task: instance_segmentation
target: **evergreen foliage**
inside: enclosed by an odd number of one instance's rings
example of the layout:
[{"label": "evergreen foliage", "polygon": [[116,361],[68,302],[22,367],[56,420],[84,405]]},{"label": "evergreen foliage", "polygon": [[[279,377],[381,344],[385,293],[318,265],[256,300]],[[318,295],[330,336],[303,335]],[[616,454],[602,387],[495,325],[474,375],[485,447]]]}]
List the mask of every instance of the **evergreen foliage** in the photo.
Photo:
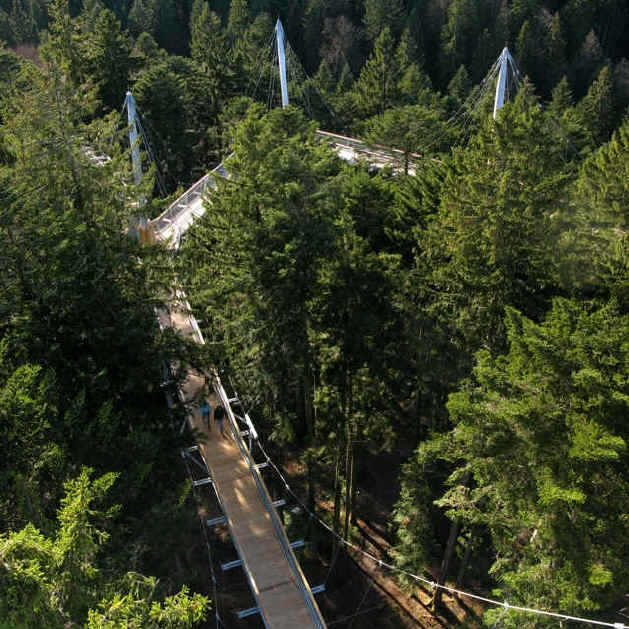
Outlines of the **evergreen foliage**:
[{"label": "evergreen foliage", "polygon": [[[208,340],[206,359],[229,371],[246,395],[259,430],[275,447],[287,446],[303,464],[309,507],[325,505],[334,530],[350,538],[361,515],[366,463],[391,448],[403,459],[396,505],[388,505],[393,558],[402,569],[429,571],[442,584],[450,579],[516,603],[608,619],[627,590],[627,403],[629,124],[623,117],[629,101],[629,8],[625,1],[502,0],[351,1],[0,0],[0,484],[0,624],[15,627],[192,627],[201,624],[209,606],[191,575],[180,575],[170,564],[187,533],[186,490],[179,483],[171,422],[162,397],[163,365],[199,360],[199,353],[158,329],[153,309],[174,281],[172,263],[161,248],[139,247],[127,234],[138,211],[155,216],[169,201],[152,197],[152,166],[140,187],[132,184],[120,105],[130,87],[169,194],[189,185],[225,158],[229,174],[205,199],[205,214],[186,234],[175,266]],[[491,117],[495,83],[480,83],[506,43],[523,69],[518,98]],[[302,102],[313,121],[295,107],[266,111],[277,85],[271,30],[279,14],[293,50],[289,59],[291,102]],[[315,134],[317,127],[363,138],[377,163],[386,147],[400,157],[390,165],[342,162]],[[541,618],[487,612],[486,625],[523,628],[553,626]],[[93,151],[112,157],[103,166],[93,165]]]}]

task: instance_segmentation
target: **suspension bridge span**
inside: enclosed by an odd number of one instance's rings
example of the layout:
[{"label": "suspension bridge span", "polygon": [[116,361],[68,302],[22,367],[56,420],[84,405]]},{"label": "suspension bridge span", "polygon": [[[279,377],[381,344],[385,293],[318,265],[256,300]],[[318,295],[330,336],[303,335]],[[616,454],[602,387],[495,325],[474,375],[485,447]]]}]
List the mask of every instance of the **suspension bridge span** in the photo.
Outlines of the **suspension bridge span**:
[{"label": "suspension bridge span", "polygon": [[[212,485],[222,514],[205,522],[209,528],[227,524],[237,556],[233,561],[222,564],[221,570],[243,569],[255,602],[253,606],[237,613],[240,618],[258,614],[265,627],[276,629],[307,627],[324,628],[326,624],[314,597],[315,593],[323,591],[323,586],[311,588],[293,551],[304,542],[300,540],[290,542],[287,536],[260,472],[265,463],[255,464],[251,447],[258,434],[247,413],[240,415],[232,408],[238,398],[229,398],[216,371],[202,373],[190,368],[178,391],[180,400],[186,410],[186,422],[199,443],[182,451],[183,459],[195,461],[195,471],[202,470],[201,476],[193,481],[194,486]],[[204,212],[204,201],[216,186],[217,178],[230,178],[230,173],[220,164],[187,190],[160,215],[148,223],[143,238],[150,241],[159,240],[176,251],[184,233]],[[390,167],[397,170],[404,152],[375,147],[356,139],[319,130],[316,137],[329,143],[341,159],[351,162],[363,160],[375,168]],[[183,337],[203,345],[203,336],[182,291],[175,290],[167,306],[157,312],[161,328],[170,328]],[[212,421],[207,426],[201,417],[200,402],[205,393],[208,381],[212,390],[212,407],[222,406],[226,412],[227,435],[221,435]],[[128,109],[134,176],[137,182],[141,174],[133,97],[128,93],[126,103]],[[499,72],[496,102],[504,102],[507,68],[513,62],[506,48],[495,66],[495,74]],[[283,106],[288,104],[283,47],[283,32],[279,21],[277,27]],[[415,166],[411,160],[407,173],[414,174]],[[217,627],[221,623],[217,610]]]},{"label": "suspension bridge span", "polygon": [[[205,211],[203,203],[204,197],[216,188],[216,177],[229,178],[230,175],[222,163],[196,182],[170,205],[163,213],[149,222],[150,240],[156,238],[166,243],[177,251],[182,237],[195,220],[201,217]],[[360,140],[325,131],[319,130],[315,133],[317,138],[328,143],[341,159],[350,163],[364,161],[373,168],[380,169],[388,166],[401,172],[400,163],[404,156],[403,152],[370,145]],[[415,175],[415,164],[411,161],[407,170],[409,175]],[[411,160],[420,157],[411,154]]]},{"label": "suspension bridge span", "polygon": [[[294,549],[304,545],[302,540],[289,542],[276,509],[281,504],[272,501],[260,471],[264,464],[255,464],[251,450],[252,442],[257,436],[254,426],[246,413],[243,417],[234,411],[235,398],[229,398],[217,372],[203,373],[190,369],[178,391],[180,399],[186,410],[186,421],[193,434],[199,438],[197,445],[182,451],[182,456],[193,459],[196,471],[201,470],[201,477],[193,481],[194,486],[212,485],[223,514],[206,521],[208,527],[227,524],[237,556],[233,561],[222,564],[221,570],[243,569],[256,605],[237,612],[240,618],[258,613],[265,627],[276,629],[291,629],[298,627],[324,628],[326,625],[313,595],[324,588],[311,588],[296,558]],[[204,339],[184,294],[177,290],[167,308],[158,311],[158,317],[161,328],[171,328],[184,338],[203,344]],[[214,392],[209,396],[212,403],[212,416],[208,426],[201,418],[200,401],[206,394],[207,380]],[[220,405],[225,409],[227,430],[221,435],[213,420],[214,409]]]}]

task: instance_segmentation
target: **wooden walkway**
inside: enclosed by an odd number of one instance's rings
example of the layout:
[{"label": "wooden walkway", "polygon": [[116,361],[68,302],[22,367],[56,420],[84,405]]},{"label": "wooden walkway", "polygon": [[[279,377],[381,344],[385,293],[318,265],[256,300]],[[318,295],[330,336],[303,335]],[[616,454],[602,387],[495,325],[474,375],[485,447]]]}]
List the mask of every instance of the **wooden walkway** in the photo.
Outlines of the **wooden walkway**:
[{"label": "wooden walkway", "polygon": [[[210,429],[202,423],[198,401],[205,383],[204,376],[190,370],[179,392],[183,402],[188,406],[190,427],[203,436],[199,446],[208,467],[234,542],[265,626],[274,629],[287,629],[315,627],[325,627],[325,623],[295,556],[291,548],[267,490],[249,455],[219,379],[214,383],[216,395],[228,412],[225,421],[225,437],[221,436],[213,421]],[[174,303],[169,313],[159,312],[160,323],[169,325],[183,336],[198,339],[196,322],[186,310],[187,303]]]}]

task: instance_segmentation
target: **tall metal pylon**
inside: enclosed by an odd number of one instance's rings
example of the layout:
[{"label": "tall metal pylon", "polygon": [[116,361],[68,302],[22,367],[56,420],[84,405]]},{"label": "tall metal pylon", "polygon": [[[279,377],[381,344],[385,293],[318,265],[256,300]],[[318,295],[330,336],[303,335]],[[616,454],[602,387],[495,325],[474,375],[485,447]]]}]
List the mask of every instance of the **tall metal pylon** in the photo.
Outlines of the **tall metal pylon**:
[{"label": "tall metal pylon", "polygon": [[142,178],[142,172],[138,137],[136,104],[135,100],[130,91],[126,91],[125,104],[127,109],[129,128],[129,136],[131,149],[132,165],[134,180],[135,184],[138,185]]},{"label": "tall metal pylon", "polygon": [[517,80],[518,72],[516,63],[506,45],[503,49],[499,58],[499,73],[497,83],[494,103],[493,118],[496,119],[498,110],[504,105],[507,96],[507,92],[509,87],[508,82],[509,65],[511,67],[514,79]]},{"label": "tall metal pylon", "polygon": [[289,104],[287,77],[286,67],[285,44],[285,36],[282,24],[278,17],[275,28],[280,76],[282,103],[282,107],[287,107]]}]

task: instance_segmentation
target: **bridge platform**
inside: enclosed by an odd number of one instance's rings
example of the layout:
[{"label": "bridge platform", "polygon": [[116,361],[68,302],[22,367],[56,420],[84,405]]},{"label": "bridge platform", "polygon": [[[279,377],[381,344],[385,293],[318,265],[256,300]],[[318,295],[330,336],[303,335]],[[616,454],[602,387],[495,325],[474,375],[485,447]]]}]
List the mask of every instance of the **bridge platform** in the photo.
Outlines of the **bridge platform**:
[{"label": "bridge platform", "polygon": [[[210,427],[204,425],[199,408],[199,400],[206,382],[203,374],[190,370],[180,389],[180,397],[187,408],[189,425],[200,437],[198,445],[206,463],[234,543],[239,558],[248,580],[261,617],[265,626],[274,629],[288,629],[326,626],[309,586],[290,545],[267,490],[249,453],[219,379],[214,382],[215,393],[226,409],[225,437],[221,436],[211,416]],[[173,302],[168,312],[159,312],[160,323],[173,328],[182,336],[198,340],[198,326],[188,311],[188,302]]]}]

